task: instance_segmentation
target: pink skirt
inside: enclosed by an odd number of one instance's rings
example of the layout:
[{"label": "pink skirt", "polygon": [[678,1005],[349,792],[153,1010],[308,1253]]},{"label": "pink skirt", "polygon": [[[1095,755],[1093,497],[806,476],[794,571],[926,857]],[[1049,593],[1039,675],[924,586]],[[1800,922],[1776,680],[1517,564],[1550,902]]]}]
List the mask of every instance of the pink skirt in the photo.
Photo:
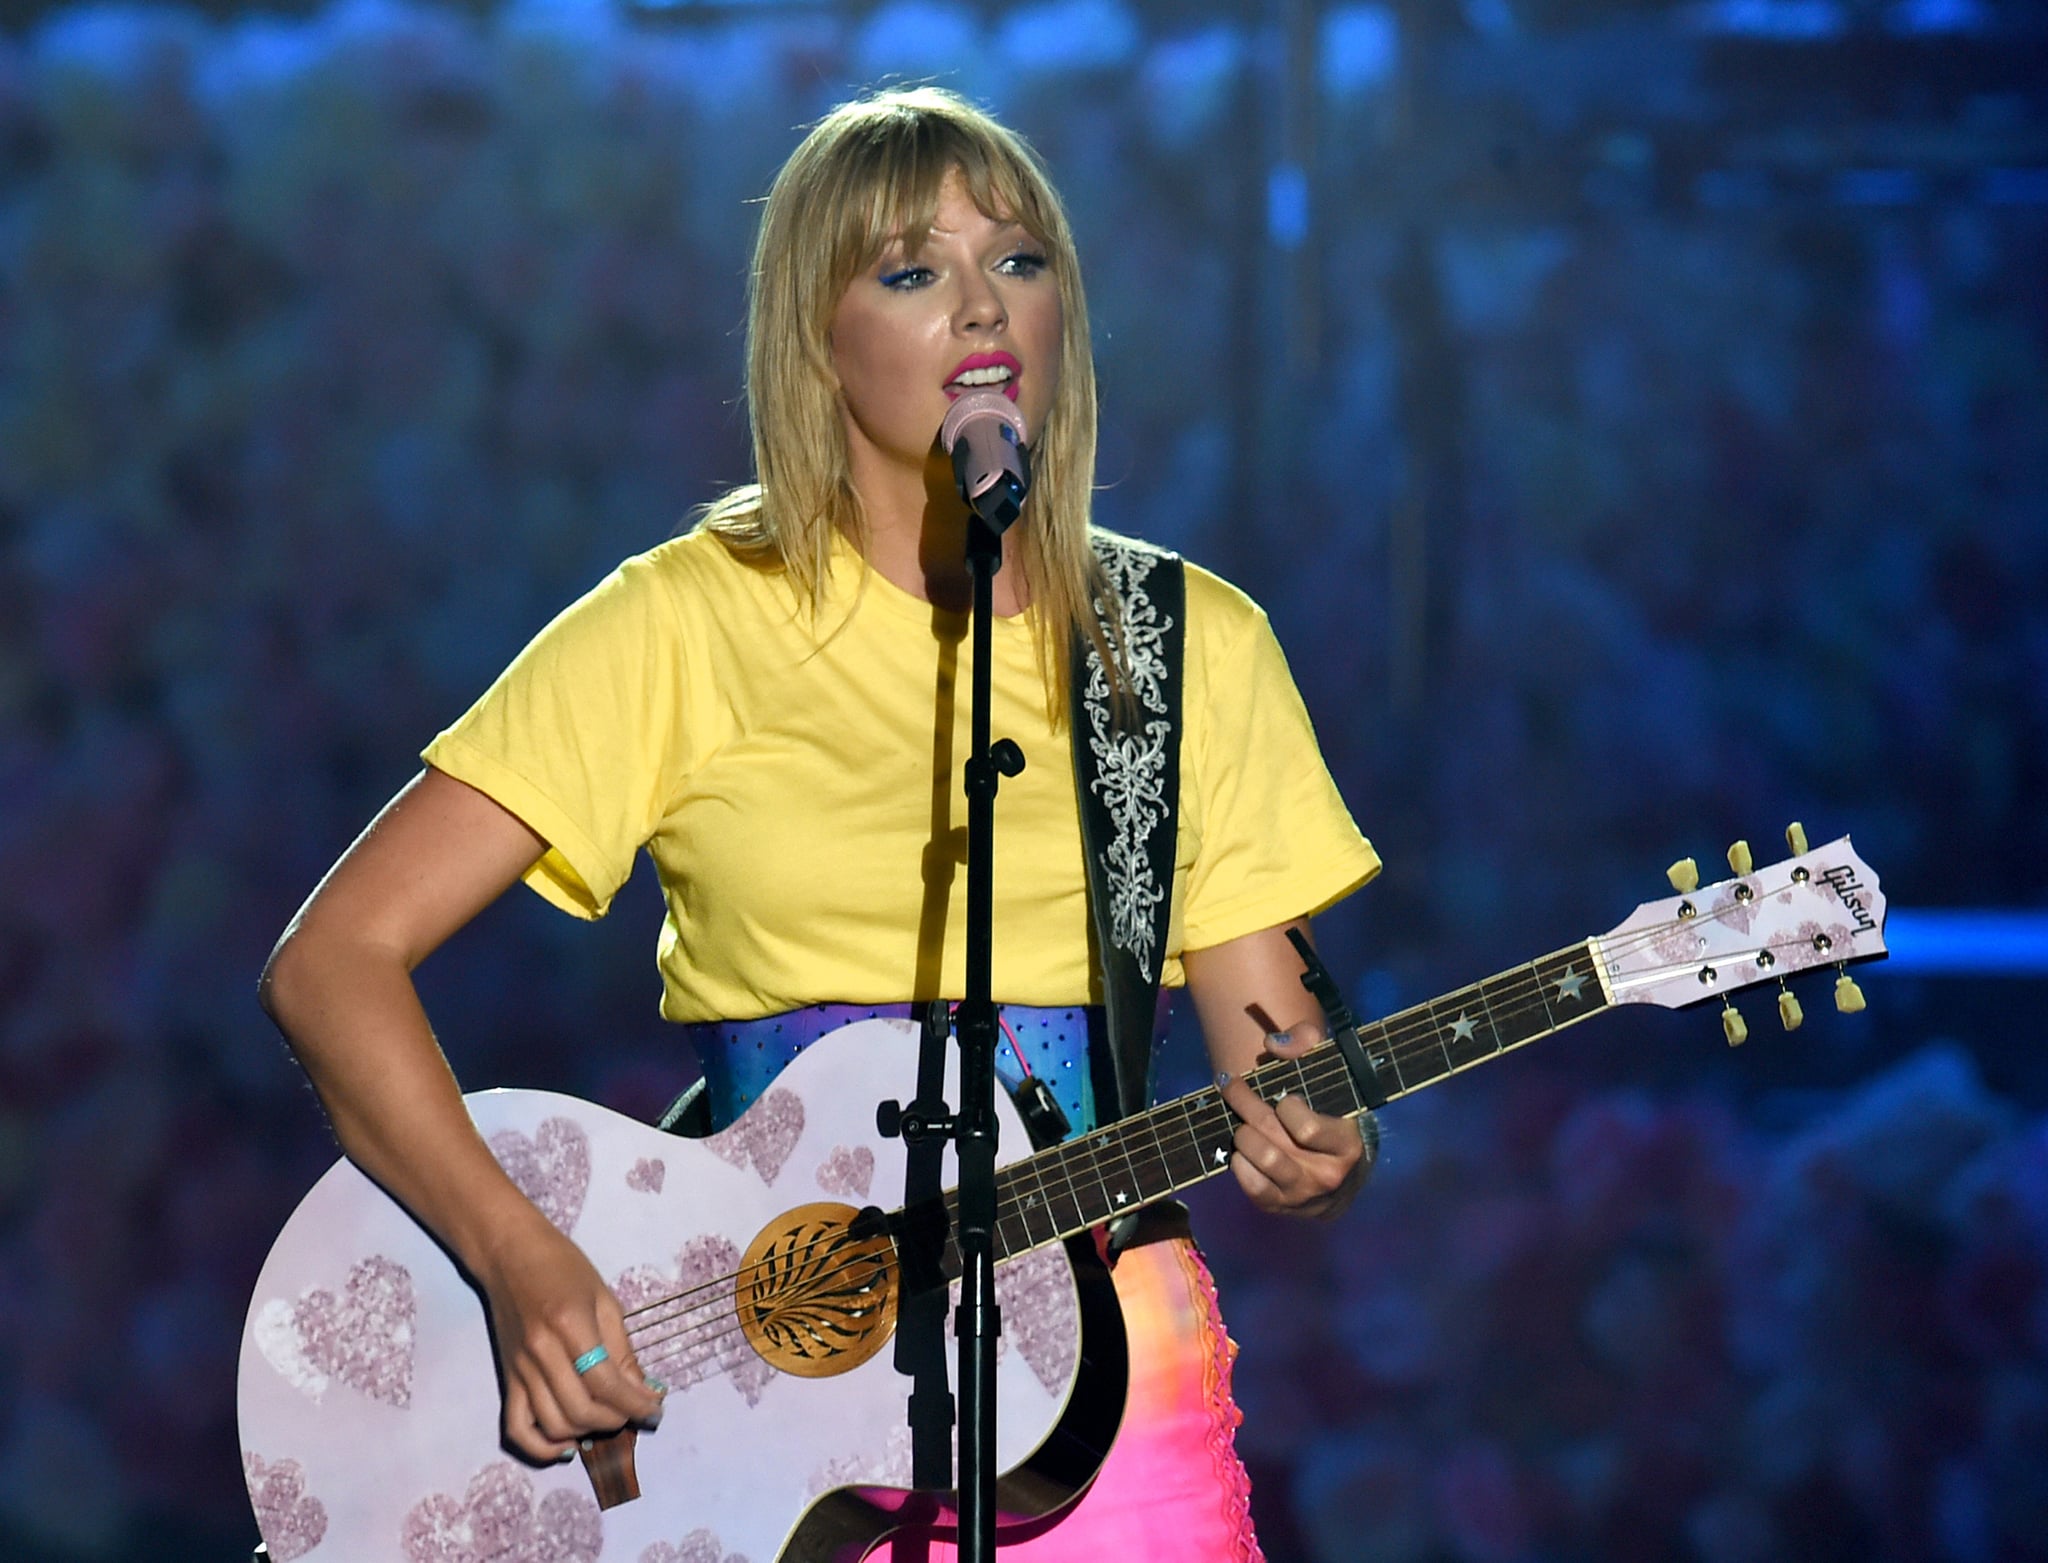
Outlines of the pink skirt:
[{"label": "pink skirt", "polygon": [[[1131,1371],[1124,1420],[1099,1476],[1079,1501],[1053,1522],[997,1547],[1004,1563],[1152,1563],[1264,1563],[1248,1512],[1249,1482],[1233,1443],[1242,1416],[1231,1397],[1230,1378],[1236,1347],[1223,1328],[1212,1278],[1192,1241],[1176,1238],[1136,1246],[1120,1256],[1112,1272],[1129,1339]],[[867,1556],[882,1563],[955,1563],[956,1546],[916,1527],[897,1532]]]}]

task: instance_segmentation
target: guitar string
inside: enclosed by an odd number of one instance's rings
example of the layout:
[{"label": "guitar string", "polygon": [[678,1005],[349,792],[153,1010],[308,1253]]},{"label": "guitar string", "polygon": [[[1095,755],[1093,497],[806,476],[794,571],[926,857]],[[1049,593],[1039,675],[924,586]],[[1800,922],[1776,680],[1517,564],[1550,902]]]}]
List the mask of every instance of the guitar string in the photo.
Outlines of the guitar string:
[{"label": "guitar string", "polygon": [[[734,1313],[728,1313],[746,1269],[703,1284],[684,1294],[643,1305],[632,1316],[659,1313],[658,1317],[643,1318],[633,1328],[639,1332],[634,1344],[644,1363],[665,1364],[701,1345],[711,1349],[687,1365],[695,1366],[714,1355],[735,1330],[743,1330]],[[1065,1153],[1035,1165],[1035,1157],[1005,1170],[1009,1175],[1024,1167],[1033,1167],[1038,1196],[1044,1197],[1050,1171],[1065,1181],[1078,1216],[1082,1206],[1081,1187],[1089,1181],[1102,1185],[1106,1145],[1082,1140],[1063,1148]],[[1227,1128],[1233,1116],[1212,1090],[1184,1100],[1202,1104],[1182,1115],[1191,1128],[1197,1115],[1211,1122],[1218,1133]],[[1019,1178],[1005,1176],[1005,1197],[999,1200],[998,1224],[1013,1217],[1030,1238]],[[873,1264],[873,1259],[856,1256],[834,1269],[822,1272],[817,1281],[836,1279]],[[649,1351],[679,1342],[660,1356],[648,1356]],[[700,1334],[706,1324],[715,1331],[708,1340]],[[1306,1060],[1275,1060],[1281,1064],[1310,1062]],[[662,1335],[648,1333],[678,1325]],[[706,1308],[717,1310],[711,1318],[705,1318]],[[955,1199],[941,1196],[949,1208]],[[715,1295],[707,1298],[701,1294],[715,1289]]]},{"label": "guitar string", "polygon": [[[1090,1176],[1105,1194],[1114,1182],[1102,1176],[1104,1168],[1117,1158],[1107,1155],[1139,1137],[1127,1132],[1141,1122],[1180,1112],[1184,1137],[1171,1141],[1154,1133],[1154,1149],[1163,1168],[1170,1153],[1192,1148],[1211,1136],[1196,1132],[1205,1118],[1219,1132],[1227,1130],[1234,1116],[1214,1093],[1198,1093],[1150,1110],[1118,1128],[1126,1132],[1074,1142],[1053,1156],[1028,1158],[1006,1169],[1006,1198],[998,1210],[998,1221],[1014,1218],[1024,1235],[1026,1247],[1042,1246],[1058,1236],[1056,1220],[1054,1237],[1033,1240],[1026,1211],[1032,1198],[1043,1198],[1047,1189],[1046,1170],[1054,1170],[1066,1181],[1068,1198],[1075,1198],[1076,1214],[1080,1214],[1075,1172]],[[1449,1069],[1435,1072],[1415,1087],[1402,1087],[1397,1096],[1496,1054],[1501,1048],[1474,1057],[1463,1066],[1452,1063],[1434,1012],[1469,994],[1476,994],[1485,1001],[1485,982],[1441,996],[1408,1012],[1409,1024],[1396,1028],[1400,1015],[1381,1023],[1389,1046],[1385,1056],[1398,1068],[1403,1059],[1411,1062],[1426,1052],[1441,1052]],[[702,1313],[704,1306],[720,1304],[732,1295],[724,1289],[730,1282],[735,1293],[745,1267],[741,1272],[713,1279],[667,1298],[655,1299],[632,1311],[630,1318],[666,1309],[660,1318],[646,1318],[636,1327],[643,1333],[671,1324],[683,1324],[684,1328],[666,1335],[646,1338],[641,1345],[650,1347],[668,1344],[689,1333],[688,1316]],[[1537,1007],[1524,1001],[1532,991],[1547,1010],[1548,1001],[1541,998],[1541,988],[1555,984],[1556,978],[1542,978],[1537,967],[1580,952],[1585,946],[1572,946],[1517,968],[1513,984],[1494,995],[1504,1000],[1502,1012],[1489,1011],[1492,1030],[1499,1036],[1499,1013],[1518,1021]],[[1253,1078],[1284,1072],[1291,1065],[1299,1071],[1299,1084],[1312,1091],[1331,1084],[1348,1085],[1348,1072],[1334,1046],[1326,1043],[1298,1059],[1276,1059],[1252,1072]],[[1662,929],[1650,928],[1626,940],[1609,938],[1608,949],[1625,951],[1628,946],[1654,942],[1676,925],[1667,925]],[[816,1278],[827,1281],[875,1262],[874,1258],[855,1255],[845,1264]],[[1204,1162],[1201,1174],[1170,1186],[1184,1187],[1221,1169]],[[1035,1174],[1036,1190],[1026,1190],[1016,1173],[1028,1170]],[[717,1293],[702,1305],[677,1307],[706,1292]],[[1418,1032],[1429,1032],[1428,1041],[1413,1045]],[[1121,1154],[1127,1168],[1134,1171],[1128,1151]],[[1688,965],[1669,967],[1669,971],[1689,969]],[[674,1353],[661,1360],[673,1360]]]},{"label": "guitar string", "polygon": [[[736,1298],[738,1275],[711,1284],[720,1288],[716,1296],[700,1299],[690,1307],[642,1322],[635,1349],[643,1365],[667,1371],[672,1376],[693,1375],[688,1382],[697,1382],[696,1371],[720,1357],[746,1329],[738,1315]],[[1333,1045],[1325,1044],[1314,1054],[1293,1060],[1275,1060],[1254,1073],[1262,1075],[1285,1074],[1290,1067],[1296,1071],[1298,1083],[1316,1093],[1333,1084],[1349,1090],[1349,1072]],[[1219,1135],[1228,1129],[1235,1116],[1212,1090],[1181,1099],[1184,1120],[1190,1129],[1201,1119],[1209,1120]],[[1102,1182],[1101,1169],[1110,1159],[1102,1154],[1107,1145],[1089,1146],[1086,1156],[1060,1159],[1080,1164],[1075,1169]],[[847,1277],[857,1269],[872,1268],[877,1259],[856,1257],[814,1278],[819,1282]],[[1002,1216],[1021,1216],[1021,1206],[1013,1196]],[[678,1327],[658,1336],[647,1333],[672,1325]],[[1074,1177],[1064,1165],[1070,1188],[1073,1193]],[[1203,1178],[1221,1169],[1204,1166]],[[735,1282],[732,1292],[722,1289],[727,1279]],[[1190,1147],[1199,1141],[1192,1137],[1182,1143]],[[1519,1014],[1535,1007],[1525,1005],[1513,1013]],[[1077,1149],[1088,1142],[1074,1142]]]},{"label": "guitar string", "polygon": [[[1104,1129],[1013,1165],[1007,1171],[1026,1166],[1060,1163],[1071,1189],[1074,1181],[1067,1163],[1087,1162],[1093,1164],[1088,1170],[1099,1170],[1104,1142],[1111,1137],[1111,1129]],[[1252,1071],[1250,1077],[1256,1079],[1265,1071],[1280,1072],[1290,1064],[1323,1058],[1326,1048],[1329,1055],[1336,1056],[1335,1046],[1320,1043],[1313,1052],[1295,1060],[1273,1058]],[[1167,1103],[1113,1126],[1118,1133],[1126,1133],[1146,1118],[1156,1115],[1177,1104]],[[690,1295],[688,1291],[666,1298],[656,1299],[629,1311],[626,1316],[630,1318]],[[1405,1047],[1403,1041],[1390,1035],[1393,1044],[1390,1054],[1397,1067],[1400,1061],[1418,1056],[1419,1050]],[[704,1281],[691,1290],[702,1290],[740,1279],[740,1272]],[[1181,1100],[1201,1100],[1211,1098],[1220,1106],[1220,1099],[1212,1091],[1196,1093]],[[1023,1205],[1013,1200],[1008,1209],[999,1209],[999,1216],[1022,1213]],[[1533,1006],[1524,1005],[1507,1013],[1516,1018],[1533,1011]],[[1191,1139],[1183,1143],[1191,1145],[1197,1142]],[[1091,1181],[1103,1181],[1098,1175]]]},{"label": "guitar string", "polygon": [[[1049,1172],[1063,1179],[1078,1216],[1082,1208],[1081,1185],[1092,1182],[1106,1191],[1115,1180],[1103,1174],[1119,1160],[1131,1171],[1129,1154],[1118,1154],[1118,1142],[1140,1137],[1126,1133],[1098,1141],[1083,1140],[1064,1148],[1067,1153],[1038,1162],[1034,1157],[1007,1169],[1005,1196],[999,1203],[999,1221],[1012,1220],[1022,1229],[1027,1247],[1041,1246],[1059,1236],[1056,1217],[1053,1236],[1033,1242],[1025,1200],[1045,1197]],[[695,1305],[673,1310],[685,1297],[667,1300],[672,1311],[640,1321],[635,1348],[644,1362],[669,1363],[698,1346],[711,1349],[686,1365],[693,1367],[712,1357],[732,1334],[745,1330],[734,1315],[725,1313],[744,1271],[695,1288]],[[1214,1139],[1220,1143],[1236,1117],[1213,1089],[1152,1110],[1145,1116],[1155,1120],[1180,1115],[1179,1133],[1156,1134],[1154,1148],[1171,1187],[1183,1187],[1221,1170],[1202,1157],[1200,1175],[1183,1179],[1167,1164],[1167,1157]],[[1252,1073],[1259,1085],[1289,1084],[1272,1078],[1294,1072],[1293,1084],[1319,1101],[1333,1084],[1346,1092],[1357,1110],[1348,1070],[1334,1046],[1326,1043],[1299,1059],[1275,1059]],[[853,1256],[838,1267],[821,1272],[818,1281],[838,1279],[876,1264],[873,1257]],[[1015,1173],[1027,1169],[1035,1174],[1036,1191],[1025,1188]],[[634,1311],[636,1315],[652,1313],[665,1305],[657,1301]],[[646,1353],[674,1342],[680,1343],[658,1357]],[[681,1326],[663,1336],[647,1333],[672,1325]],[[706,1307],[719,1310],[712,1319],[703,1318]],[[709,1323],[715,1332],[707,1339],[700,1332]],[[1535,1007],[1525,1005],[1509,1013],[1517,1016]],[[707,1299],[700,1295],[715,1286],[718,1294]],[[1143,1200],[1143,1180],[1135,1178]],[[726,1281],[734,1282],[732,1292],[725,1291]]]},{"label": "guitar string", "polygon": [[[696,1306],[644,1321],[636,1349],[648,1353],[646,1360],[660,1367],[680,1361],[684,1369],[694,1371],[725,1350],[734,1334],[745,1332],[730,1293],[721,1291],[718,1296],[700,1301]],[[1313,1094],[1333,1080],[1348,1090],[1348,1075],[1339,1062],[1325,1055],[1278,1063],[1299,1065],[1299,1082]],[[1232,1115],[1217,1101],[1203,1102],[1199,1096],[1180,1101],[1184,1126],[1193,1127],[1202,1119],[1207,1118],[1219,1132],[1227,1129]],[[1101,1154],[1108,1146],[1092,1146],[1077,1168],[1062,1165],[1057,1169],[1067,1178],[1070,1195],[1074,1188],[1073,1170],[1091,1173],[1100,1181],[1102,1168],[1112,1159]],[[821,1279],[844,1278],[854,1267],[871,1268],[877,1260],[855,1256],[845,1264],[825,1272]],[[1028,1247],[1040,1246],[1051,1238],[1035,1241],[1014,1200],[1007,1214],[1019,1216]],[[1201,1175],[1176,1184],[1181,1187],[1216,1170],[1205,1165]],[[647,1332],[677,1325],[665,1335],[654,1336]],[[1046,1181],[1041,1174],[1038,1180],[1042,1192]],[[724,1311],[729,1302],[734,1312]],[[1442,1075],[1432,1075],[1429,1084]]]},{"label": "guitar string", "polygon": [[[1011,1167],[1010,1172],[1026,1168],[1037,1168],[1038,1176],[1034,1190],[1015,1190],[997,1212],[999,1219],[1014,1217],[1029,1229],[1025,1211],[1031,1210],[1030,1195],[1043,1196],[1049,1182],[1044,1174],[1050,1171],[1066,1179],[1069,1196],[1077,1191],[1074,1172],[1089,1174],[1082,1181],[1103,1185],[1104,1151],[1115,1148],[1102,1130],[1097,1133],[1059,1147],[1049,1155],[1031,1157]],[[1385,1057],[1399,1067],[1403,1061],[1412,1061],[1423,1051],[1434,1051],[1434,1043],[1420,1047],[1409,1047],[1409,1036],[1416,1026],[1431,1030],[1430,1018],[1419,1013],[1431,1006],[1417,1006],[1417,1013],[1409,1019],[1407,1030],[1389,1030],[1389,1048]],[[1195,1127],[1192,1104],[1213,1094],[1195,1094],[1178,1102],[1167,1102],[1123,1122],[1117,1137],[1136,1137],[1127,1133],[1148,1118],[1158,1118],[1182,1107],[1182,1132],[1191,1131]],[[626,1314],[629,1318],[688,1301],[697,1291],[708,1291],[743,1278],[742,1271],[714,1277],[681,1292],[651,1300]],[[1509,1010],[1504,1004],[1533,990],[1528,978],[1518,974],[1518,987],[1503,989],[1494,997],[1503,1000],[1503,1013],[1513,1019],[1533,1010],[1531,1005]],[[1183,1151],[1211,1137],[1203,1133],[1174,1141],[1158,1141],[1160,1151]],[[1322,1046],[1312,1055],[1303,1055],[1303,1059],[1273,1059],[1261,1068],[1273,1067],[1282,1071],[1292,1063],[1302,1063],[1313,1057],[1325,1057]],[[1221,1098],[1216,1098],[1207,1114],[1214,1119],[1214,1127],[1227,1127],[1232,1118],[1226,1107],[1219,1117],[1216,1109],[1221,1107]],[[1459,989],[1445,998],[1454,998],[1468,989]],[[1392,1016],[1386,1024],[1393,1026],[1401,1016]],[[1335,1049],[1329,1049],[1329,1059],[1335,1058]]]},{"label": "guitar string", "polygon": [[[1046,1171],[1055,1170],[1067,1183],[1067,1195],[1081,1214],[1075,1172],[1090,1175],[1105,1194],[1115,1182],[1103,1176],[1103,1169],[1121,1155],[1143,1201],[1146,1197],[1126,1146],[1139,1137],[1128,1131],[1148,1119],[1156,1120],[1177,1111],[1182,1119],[1181,1134],[1171,1140],[1155,1132],[1153,1150],[1159,1164],[1169,1177],[1177,1177],[1167,1160],[1173,1153],[1193,1149],[1212,1137],[1199,1132],[1206,1119],[1217,1134],[1227,1130],[1235,1116],[1214,1092],[1201,1092],[1158,1106],[1118,1127],[1122,1132],[1076,1141],[1050,1156],[1028,1158],[1005,1169],[1005,1199],[999,1202],[998,1223],[1014,1217],[1028,1247],[1043,1246],[1061,1236],[1056,1219],[1054,1236],[1034,1241],[1026,1211],[1032,1199],[1043,1200],[1047,1189]],[[1402,1061],[1413,1062],[1426,1053],[1440,1053],[1448,1068],[1435,1072],[1413,1087],[1402,1086],[1397,1097],[1506,1050],[1498,1045],[1458,1066],[1450,1058],[1442,1025],[1433,1013],[1468,995],[1478,995],[1488,1013],[1490,1029],[1499,1037],[1501,1014],[1518,1021],[1541,1007],[1551,1016],[1543,988],[1556,985],[1556,979],[1541,976],[1538,967],[1582,951],[1582,944],[1534,960],[1515,970],[1513,983],[1491,996],[1504,1000],[1499,1011],[1488,1004],[1487,983],[1477,983],[1431,1000],[1407,1012],[1408,1025],[1397,1029],[1398,1015],[1380,1023],[1387,1045],[1384,1056],[1399,1071]],[[736,1273],[719,1277],[663,1299],[655,1299],[630,1312],[629,1319],[667,1309],[659,1318],[644,1318],[635,1327],[644,1338],[634,1346],[637,1353],[681,1341],[681,1345],[651,1360],[667,1364],[695,1346],[710,1346],[713,1350],[686,1365],[696,1367],[713,1356],[732,1333],[745,1330],[735,1315],[725,1316],[721,1304],[734,1297],[747,1267]],[[1327,1086],[1350,1087],[1349,1071],[1333,1043],[1325,1043],[1297,1059],[1273,1059],[1247,1075],[1254,1081],[1295,1068],[1299,1085],[1317,1095]],[[1609,939],[1608,949],[1629,954],[1629,947],[1653,943],[1681,924],[1668,924],[1625,939]],[[830,1281],[878,1263],[874,1256],[854,1255],[837,1269],[825,1271],[813,1281]],[[1172,1183],[1168,1189],[1187,1186],[1222,1170],[1203,1161],[1198,1177]],[[1034,1176],[1036,1190],[1026,1190],[1018,1173],[1029,1170]],[[646,1332],[674,1324],[682,1327],[665,1335],[648,1336]],[[691,1321],[708,1307],[719,1309],[714,1319]],[[721,1326],[707,1339],[700,1336],[701,1325]],[[1665,968],[1666,973],[1690,969],[1690,962]],[[687,1306],[689,1298],[712,1292],[695,1306]],[[953,1190],[942,1197],[951,1209]],[[1537,1003],[1526,1002],[1533,993]]]}]

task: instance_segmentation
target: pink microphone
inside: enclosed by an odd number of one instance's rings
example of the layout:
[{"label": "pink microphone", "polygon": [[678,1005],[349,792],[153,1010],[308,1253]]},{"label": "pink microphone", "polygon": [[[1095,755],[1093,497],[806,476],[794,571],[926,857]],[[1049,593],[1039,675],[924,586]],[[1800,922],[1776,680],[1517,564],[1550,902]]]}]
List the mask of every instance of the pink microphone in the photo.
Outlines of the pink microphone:
[{"label": "pink microphone", "polygon": [[956,481],[968,506],[999,534],[1016,520],[1031,482],[1029,458],[1023,442],[1027,427],[1015,404],[995,389],[976,389],[962,394],[952,404],[942,424],[939,437],[943,448],[951,453]]}]

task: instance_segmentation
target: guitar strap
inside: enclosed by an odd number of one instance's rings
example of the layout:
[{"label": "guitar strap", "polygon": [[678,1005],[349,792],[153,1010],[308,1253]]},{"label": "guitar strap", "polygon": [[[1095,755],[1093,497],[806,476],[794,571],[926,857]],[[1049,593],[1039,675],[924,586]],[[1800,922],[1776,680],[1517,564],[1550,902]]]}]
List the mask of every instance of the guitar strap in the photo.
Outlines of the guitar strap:
[{"label": "guitar strap", "polygon": [[1185,625],[1185,571],[1177,554],[1130,540],[1099,533],[1092,540],[1116,602],[1093,604],[1109,645],[1126,678],[1131,698],[1114,700],[1111,681],[1090,636],[1077,634],[1070,662],[1074,769],[1092,925],[1105,1003],[1109,1067],[1096,1100],[1115,1109],[1098,1115],[1105,1123],[1146,1109],[1152,1094],[1153,1035],[1170,918],[1176,853]]}]

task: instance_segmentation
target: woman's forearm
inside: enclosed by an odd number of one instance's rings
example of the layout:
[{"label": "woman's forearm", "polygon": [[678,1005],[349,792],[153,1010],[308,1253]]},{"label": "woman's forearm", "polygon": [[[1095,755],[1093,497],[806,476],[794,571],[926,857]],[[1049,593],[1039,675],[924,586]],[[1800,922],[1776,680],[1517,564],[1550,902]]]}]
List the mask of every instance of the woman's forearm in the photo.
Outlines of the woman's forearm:
[{"label": "woman's forearm", "polygon": [[[660,1402],[638,1366],[617,1301],[587,1258],[551,1224],[501,1169],[474,1125],[423,1012],[405,955],[372,939],[344,937],[302,917],[282,942],[262,977],[261,997],[309,1075],[345,1152],[444,1243],[483,1291],[504,1378],[503,1433],[509,1445],[538,1462],[562,1457],[578,1437],[659,1416]],[[581,1360],[597,1344],[606,1356],[594,1366]]]},{"label": "woman's forearm", "polygon": [[287,928],[263,973],[258,993],[310,1078],[346,1155],[400,1201],[479,1276],[497,1244],[543,1219],[499,1167],[470,1120],[412,982],[412,970],[532,866],[546,846],[525,824],[479,791],[429,768],[399,793],[328,874]]},{"label": "woman's forearm", "polygon": [[459,1087],[436,1041],[405,962],[393,951],[295,928],[280,945],[264,972],[259,993],[315,1089],[345,1155],[419,1219],[474,1274],[490,1267],[496,1246],[539,1216],[492,1156],[463,1106]]},{"label": "woman's forearm", "polygon": [[1182,952],[1187,989],[1194,1004],[1211,1060],[1218,1070],[1240,1075],[1264,1057],[1267,1036],[1319,1018],[1321,1013],[1300,982],[1301,961],[1286,937],[1289,927],[1307,931],[1307,919],[1300,919],[1217,946]]},{"label": "woman's forearm", "polygon": [[[539,860],[547,843],[519,818],[476,789],[430,767],[399,793],[336,865],[289,926],[261,979],[260,996],[306,1070],[345,1152],[443,1242],[483,1289],[504,1382],[503,1429],[507,1444],[539,1462],[562,1456],[578,1437],[658,1415],[660,1403],[639,1370],[617,1301],[588,1258],[527,1199],[499,1166],[470,1119],[412,983],[412,971]],[[585,1361],[596,1344],[606,1347],[604,1361]]]}]

